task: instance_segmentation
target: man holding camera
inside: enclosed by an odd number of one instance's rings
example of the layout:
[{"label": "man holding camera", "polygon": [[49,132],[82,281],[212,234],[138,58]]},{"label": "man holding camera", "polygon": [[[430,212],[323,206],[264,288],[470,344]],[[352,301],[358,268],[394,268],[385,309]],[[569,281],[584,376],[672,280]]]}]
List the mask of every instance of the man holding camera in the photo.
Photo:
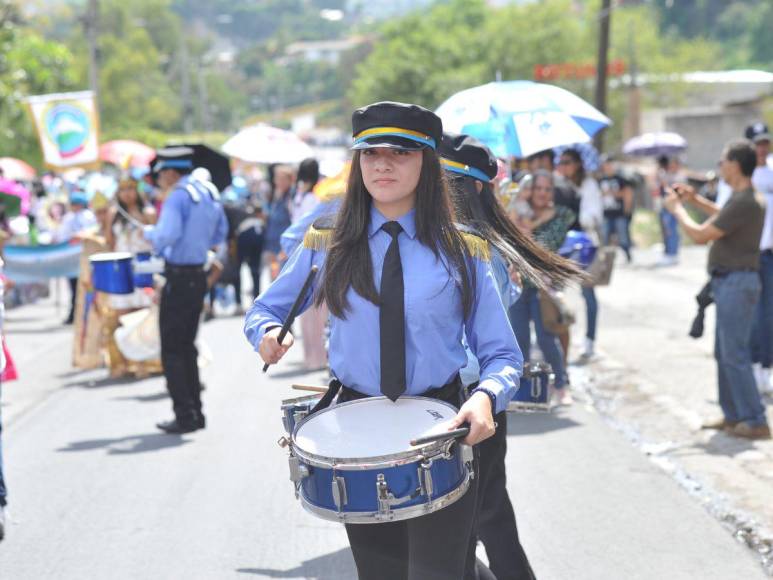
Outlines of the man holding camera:
[{"label": "man holding camera", "polygon": [[[713,242],[709,253],[708,266],[717,313],[715,352],[718,366],[719,401],[724,417],[721,421],[703,427],[723,430],[734,436],[750,439],[770,439],[770,431],[752,368],[750,345],[750,334],[760,293],[759,263],[760,259],[759,243],[765,216],[765,205],[761,195],[754,190],[751,180],[757,161],[754,146],[749,140],[731,141],[724,149],[720,161],[720,171],[724,180],[733,190],[732,196],[722,208],[699,195],[689,185],[679,184],[668,190],[664,205],[676,218],[686,233],[695,243],[702,244]],[[703,224],[697,224],[683,207],[683,202],[689,203],[710,216]]]}]

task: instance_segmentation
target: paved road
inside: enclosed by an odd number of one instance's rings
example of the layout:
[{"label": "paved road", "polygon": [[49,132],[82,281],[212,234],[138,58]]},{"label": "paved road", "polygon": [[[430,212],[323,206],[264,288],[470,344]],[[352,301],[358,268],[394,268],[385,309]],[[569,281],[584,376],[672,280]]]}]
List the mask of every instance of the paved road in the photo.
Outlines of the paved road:
[{"label": "paved road", "polygon": [[[600,302],[600,326],[598,343],[603,355],[589,367],[590,387],[598,406],[614,419],[634,442],[668,472],[672,473],[721,520],[737,530],[736,534],[766,558],[769,571],[773,576],[773,441],[745,441],[721,433],[699,430],[701,422],[721,417],[717,399],[716,364],[713,357],[714,308],[708,309],[704,337],[696,341],[686,335],[696,310],[694,296],[706,281],[706,247],[683,248],[680,265],[668,268],[651,268],[658,252],[639,251],[634,266],[622,266],[615,271],[612,286],[597,290]],[[767,397],[769,421],[773,421],[773,398]],[[584,318],[581,314],[581,322],[575,330],[584,331]]]},{"label": "paved road", "polygon": [[[215,363],[204,371],[207,430],[179,437],[160,434],[153,424],[171,413],[160,377],[129,383],[107,381],[105,370],[74,374],[69,367],[69,334],[57,328],[53,307],[42,305],[10,311],[7,325],[23,379],[4,387],[6,463],[11,494],[9,538],[0,545],[0,576],[3,580],[136,579],[302,578],[344,580],[356,577],[342,527],[308,516],[293,498],[283,451],[275,444],[280,433],[279,400],[294,395],[288,386],[292,381],[319,382],[321,376],[299,373],[298,352],[266,377],[259,374],[258,363],[242,336],[239,318],[216,320],[203,326],[203,336],[214,352]],[[580,404],[548,416],[513,416],[510,426],[508,465],[510,491],[515,500],[523,542],[540,579],[600,580],[765,578],[751,554],[682,489],[590,408]]]}]

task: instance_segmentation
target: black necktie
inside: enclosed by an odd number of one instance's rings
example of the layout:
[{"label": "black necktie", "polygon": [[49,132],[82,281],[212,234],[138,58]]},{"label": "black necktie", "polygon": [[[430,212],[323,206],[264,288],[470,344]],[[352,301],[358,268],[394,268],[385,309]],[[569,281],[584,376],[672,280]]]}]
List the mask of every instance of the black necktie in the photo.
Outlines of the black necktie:
[{"label": "black necktie", "polygon": [[386,253],[383,265],[380,292],[380,348],[381,392],[394,402],[406,389],[405,327],[403,274],[398,242],[398,237],[403,228],[395,221],[388,221],[381,227],[393,238]]}]

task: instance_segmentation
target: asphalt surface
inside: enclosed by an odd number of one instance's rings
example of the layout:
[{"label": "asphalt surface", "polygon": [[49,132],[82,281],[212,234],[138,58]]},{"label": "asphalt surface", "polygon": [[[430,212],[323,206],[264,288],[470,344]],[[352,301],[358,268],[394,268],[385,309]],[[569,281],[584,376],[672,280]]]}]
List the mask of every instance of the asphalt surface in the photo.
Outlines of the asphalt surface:
[{"label": "asphalt surface", "polygon": [[[357,577],[342,526],[307,515],[294,498],[284,451],[275,443],[281,434],[280,400],[299,395],[289,387],[294,382],[322,384],[321,373],[302,373],[299,347],[285,361],[262,376],[257,357],[243,338],[240,318],[219,318],[202,326],[202,334],[215,359],[203,372],[208,429],[183,436],[162,435],[153,424],[172,415],[161,377],[132,382],[109,381],[106,370],[75,372],[69,366],[71,335],[57,324],[65,314],[47,303],[9,311],[6,328],[22,379],[3,386],[4,450],[10,502],[8,536],[0,545],[0,576],[3,580],[134,579],[304,578],[345,580]],[[515,505],[522,540],[539,579],[689,579],[766,578],[756,558],[670,476],[637,449],[588,404],[579,403],[548,415],[511,415],[509,426],[508,485]]]}]

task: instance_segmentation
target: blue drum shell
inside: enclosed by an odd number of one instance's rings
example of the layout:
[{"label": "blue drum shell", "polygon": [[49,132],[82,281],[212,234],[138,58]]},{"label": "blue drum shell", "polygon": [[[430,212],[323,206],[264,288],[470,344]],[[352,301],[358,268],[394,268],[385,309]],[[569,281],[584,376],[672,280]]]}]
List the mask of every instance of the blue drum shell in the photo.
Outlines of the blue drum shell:
[{"label": "blue drum shell", "polygon": [[[530,379],[522,377],[520,386],[511,400],[524,403],[547,404],[549,400],[549,382],[547,373],[542,373]],[[533,393],[532,381],[538,380],[540,386],[538,394]]]},{"label": "blue drum shell", "polygon": [[[310,505],[334,512],[338,511],[332,493],[332,485],[333,477],[341,477],[345,482],[347,502],[341,511],[347,514],[378,512],[378,503],[376,483],[378,474],[383,474],[389,491],[397,498],[413,494],[420,488],[419,471],[421,460],[399,466],[349,470],[326,468],[309,465],[301,458],[301,463],[307,464],[310,474],[301,481],[300,492],[302,499]],[[466,478],[467,472],[457,445],[450,459],[435,458],[430,468],[433,484],[433,501],[448,494],[461,486]],[[402,509],[428,503],[425,495],[417,494],[415,498],[391,509],[398,514]]]},{"label": "blue drum shell", "polygon": [[[154,285],[153,274],[134,274],[133,277],[134,286],[141,288],[152,288]],[[146,262],[151,260],[151,252],[141,252],[136,254],[135,258],[137,262]]]},{"label": "blue drum shell", "polygon": [[132,259],[131,254],[117,253],[104,253],[91,256],[90,260],[92,271],[92,283],[95,289],[102,292],[113,294],[132,294],[134,290]]}]

